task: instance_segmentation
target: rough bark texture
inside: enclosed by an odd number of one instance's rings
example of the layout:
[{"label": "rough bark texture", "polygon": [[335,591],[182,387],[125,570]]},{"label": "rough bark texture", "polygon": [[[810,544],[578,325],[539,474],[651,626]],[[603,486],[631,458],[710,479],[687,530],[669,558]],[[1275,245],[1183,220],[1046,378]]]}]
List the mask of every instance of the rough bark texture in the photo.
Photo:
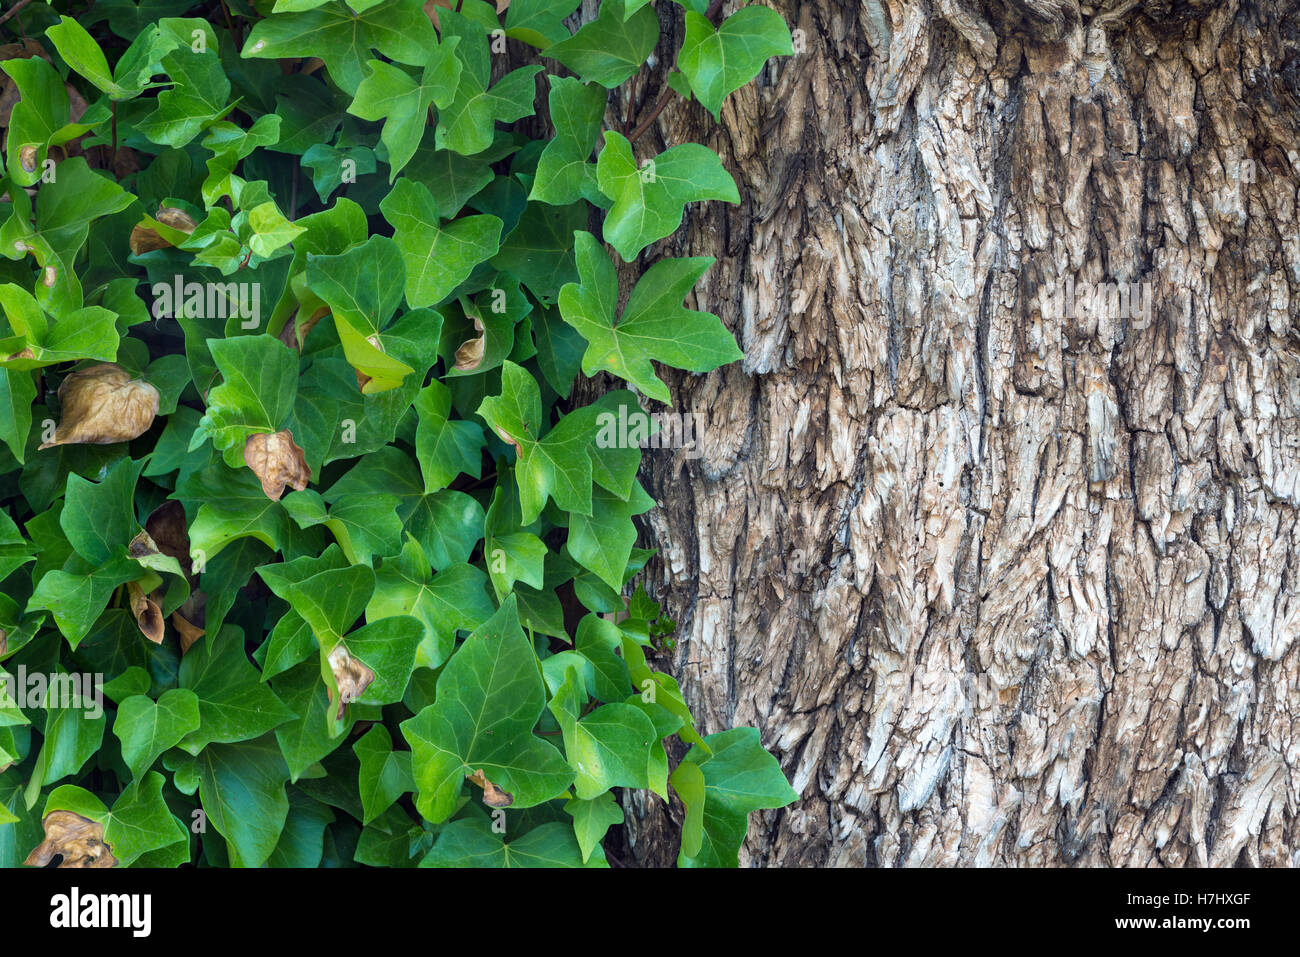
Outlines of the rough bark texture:
[{"label": "rough bark texture", "polygon": [[[698,105],[675,101],[636,146],[641,156],[693,139],[717,148],[741,185],[742,206],[692,206],[683,236],[650,253],[718,256],[697,297],[735,330],[746,360],[705,377],[668,374],[680,409],[706,415],[703,459],[650,450],[642,478],[663,507],[648,515],[652,589],[681,624],[675,668],[705,731],[752,723],[781,760],[803,800],[754,821],[741,863],[757,865],[1300,865],[1300,318],[1300,12],[1293,0],[775,0],[803,47],[726,101],[720,130]],[[1064,318],[1048,304],[1065,282],[1151,282],[1150,317]],[[675,853],[671,808],[638,794],[628,838],[636,862],[669,863]],[[665,4],[663,57],[680,45],[680,10]],[[651,82],[636,96],[644,113],[659,95]]]}]

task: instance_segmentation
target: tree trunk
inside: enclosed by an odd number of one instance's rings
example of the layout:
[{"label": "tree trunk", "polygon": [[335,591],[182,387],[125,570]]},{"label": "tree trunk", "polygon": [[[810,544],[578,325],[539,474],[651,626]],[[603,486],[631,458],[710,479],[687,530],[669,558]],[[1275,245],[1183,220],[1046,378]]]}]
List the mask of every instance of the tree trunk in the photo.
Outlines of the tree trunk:
[{"label": "tree trunk", "polygon": [[[642,157],[692,139],[715,147],[737,179],[743,203],[691,206],[683,234],[652,253],[717,256],[695,298],[734,330],[746,359],[705,377],[666,372],[680,410],[704,415],[703,457],[648,450],[641,478],[662,507],[647,515],[650,589],[680,625],[674,670],[705,731],[754,724],[803,797],[794,807],[754,817],[741,863],[753,865],[1300,865],[1300,564],[1300,227],[1300,13],[1290,0],[776,0],[801,49],[726,101],[719,129],[698,105],[675,100],[636,147]],[[635,862],[670,863],[678,809],[638,793],[626,836]],[[1068,283],[1136,283],[1132,302],[1068,309]],[[681,44],[681,10],[665,4],[661,58]],[[651,84],[637,96],[642,116],[660,93]]]}]

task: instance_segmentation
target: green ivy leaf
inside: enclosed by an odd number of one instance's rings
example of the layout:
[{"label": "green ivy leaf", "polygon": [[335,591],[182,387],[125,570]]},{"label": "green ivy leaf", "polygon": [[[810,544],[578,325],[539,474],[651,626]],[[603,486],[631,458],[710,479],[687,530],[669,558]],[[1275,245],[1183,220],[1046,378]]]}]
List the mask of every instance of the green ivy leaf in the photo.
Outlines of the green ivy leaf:
[{"label": "green ivy leaf", "polygon": [[287,58],[300,56],[309,51],[323,60],[333,80],[349,95],[354,95],[366,74],[365,63],[372,58],[371,51],[376,50],[392,60],[413,65],[422,65],[429,49],[437,47],[437,39],[430,20],[423,12],[420,0],[389,0],[359,12],[348,9],[336,2],[300,12],[276,13],[256,23],[243,45],[240,55],[247,58]]},{"label": "green ivy leaf", "polygon": [[509,842],[493,832],[489,822],[478,820],[458,820],[443,828],[435,845],[420,863],[420,867],[518,867],[537,868],[606,866],[602,856],[586,865],[572,829],[563,824],[555,822],[544,824]]},{"label": "green ivy leaf", "polygon": [[462,62],[454,55],[460,37],[451,36],[430,54],[418,82],[406,71],[394,65],[375,60],[368,61],[370,72],[361,82],[348,112],[363,119],[384,122],[381,138],[389,153],[390,184],[417,151],[427,123],[429,106],[436,105],[440,111],[451,105],[460,81]]},{"label": "green ivy leaf", "polygon": [[491,258],[498,251],[502,222],[494,215],[467,216],[442,226],[429,188],[403,177],[380,204],[380,211],[395,230],[394,237],[405,265],[407,303],[414,308],[437,304],[445,298],[470,275],[476,265]]},{"label": "green ivy leaf", "polygon": [[693,11],[685,13],[685,38],[677,61],[696,97],[718,121],[724,97],[753,80],[770,56],[793,55],[791,35],[781,15],[768,7],[753,5],[741,9],[731,16],[716,30],[707,18]]},{"label": "green ivy leaf", "polygon": [[243,451],[246,440],[252,434],[278,431],[293,409],[298,383],[298,359],[294,353],[275,338],[265,334],[208,340],[211,354],[222,377],[222,383],[211,389],[207,397],[207,409],[192,437],[189,448],[194,451],[205,438],[211,438],[214,447],[223,452],[227,464],[235,468],[244,464]]},{"label": "green ivy leaf", "polygon": [[[747,831],[749,813],[758,809],[783,807],[798,799],[798,794],[790,787],[775,758],[762,747],[758,730],[751,727],[742,727],[709,735],[704,739],[712,753],[708,754],[697,744],[683,760],[698,765],[704,781],[702,822],[692,826],[684,837],[679,866],[736,867],[739,850]],[[702,831],[698,855],[688,853],[686,836],[693,837],[697,829]],[[698,807],[699,795],[685,778],[678,779],[675,774],[674,786],[681,779]]]},{"label": "green ivy leaf", "polygon": [[604,116],[607,96],[603,88],[583,83],[577,79],[552,76],[548,103],[552,122],[556,131],[555,137],[545,146],[539,159],[530,199],[560,206],[571,204],[595,193],[596,181],[594,165],[589,161],[596,144]]},{"label": "green ivy leaf", "polygon": [[455,12],[440,10],[439,16],[445,41],[458,40],[453,53],[462,65],[454,95],[445,107],[440,104],[434,142],[437,148],[451,150],[468,156],[483,152],[492,145],[496,121],[511,122],[532,114],[535,89],[534,76],[543,69],[539,66],[529,66],[514,70],[489,88],[491,69],[488,38],[481,27]]},{"label": "green ivy leaf", "polygon": [[156,703],[144,694],[129,697],[120,702],[114,725],[114,734],[121,740],[122,756],[134,778],[138,781],[164,751],[176,745],[187,735],[197,730],[201,722],[198,696],[189,689],[172,689],[162,694]]},{"label": "green ivy leaf", "polygon": [[581,283],[567,285],[560,291],[560,314],[590,343],[583,358],[583,372],[588,375],[607,370],[631,383],[651,398],[670,403],[672,397],[665,384],[654,374],[651,358],[694,372],[709,371],[743,356],[731,335],[715,315],[686,309],[680,304],[714,260],[706,257],[661,260],[652,266],[635,287],[621,316],[614,316],[618,290],[615,268],[594,237],[582,231],[575,236]]},{"label": "green ivy leaf", "polygon": [[642,7],[625,18],[621,0],[605,0],[601,3],[597,19],[584,25],[571,37],[545,47],[545,55],[558,61],[576,73],[585,81],[595,82],[609,89],[617,87],[636,73],[654,49],[659,37],[659,21],[652,8]]},{"label": "green ivy leaf", "polygon": [[605,792],[589,800],[571,799],[565,803],[564,810],[573,818],[575,835],[582,853],[582,859],[584,863],[590,860],[593,852],[601,843],[609,827],[624,823],[624,813],[611,792]]},{"label": "green ivy leaf", "polygon": [[739,196],[733,177],[725,169],[716,153],[702,145],[690,143],[672,147],[638,168],[629,140],[618,133],[608,129],[605,133],[605,145],[597,159],[597,179],[600,190],[614,202],[603,226],[605,240],[619,252],[625,262],[630,262],[648,245],[671,234],[681,225],[686,203],[712,199],[738,204]]},{"label": "green ivy leaf", "polygon": [[565,680],[548,705],[562,731],[566,755],[571,765],[576,769],[575,792],[579,799],[590,800],[613,787],[647,788],[648,750],[655,739],[653,725],[643,712],[629,705],[618,703],[602,705],[583,717],[582,709],[586,696],[582,689],[582,680],[577,669],[569,669]]},{"label": "green ivy leaf", "polygon": [[554,746],[531,733],[545,705],[545,691],[534,651],[519,626],[516,602],[510,597],[495,616],[474,633],[448,662],[438,679],[436,701],[402,724],[403,733],[412,749],[417,789],[416,806],[427,820],[436,823],[447,819],[454,810],[466,777],[480,770],[496,785],[514,795],[514,807],[526,808],[558,796],[573,781],[574,773]]},{"label": "green ivy leaf", "polygon": [[403,794],[414,790],[410,751],[393,751],[391,735],[382,724],[378,724],[354,743],[353,748],[360,762],[359,786],[364,812],[363,824],[369,824],[387,810]]}]

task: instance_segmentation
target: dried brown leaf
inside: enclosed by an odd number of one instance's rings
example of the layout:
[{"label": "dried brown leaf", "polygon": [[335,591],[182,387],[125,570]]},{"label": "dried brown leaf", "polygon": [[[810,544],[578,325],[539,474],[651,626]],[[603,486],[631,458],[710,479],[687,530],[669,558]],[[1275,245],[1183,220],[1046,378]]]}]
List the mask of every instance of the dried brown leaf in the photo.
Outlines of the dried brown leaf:
[{"label": "dried brown leaf", "polygon": [[141,380],[132,379],[129,373],[114,363],[103,363],[67,375],[59,389],[63,416],[52,440],[41,445],[40,449],[69,444],[111,444],[136,438],[148,430],[159,410],[159,393],[153,386]]},{"label": "dried brown leaf", "polygon": [[512,794],[500,788],[488,779],[482,769],[478,769],[466,779],[483,789],[483,801],[485,805],[495,808],[502,808],[511,806],[515,800]]},{"label": "dried brown leaf", "polygon": [[171,620],[172,624],[180,636],[182,655],[186,653],[195,642],[205,634],[205,630],[192,623],[177,611],[172,613]]},{"label": "dried brown leaf", "polygon": [[46,837],[28,856],[24,862],[26,866],[45,867],[57,857],[62,857],[59,868],[114,868],[118,862],[103,839],[103,825],[70,811],[56,810],[46,815],[41,821]]},{"label": "dried brown leaf", "polygon": [[[138,255],[163,248],[170,248],[173,244],[145,221],[133,227],[129,239],[129,246],[132,254]],[[192,233],[197,225],[189,215],[179,208],[160,206],[153,219],[166,226],[188,234]]]},{"label": "dried brown leaf", "polygon": [[337,710],[336,719],[341,721],[346,705],[358,699],[375,679],[375,673],[360,661],[352,657],[341,641],[330,653],[328,660],[336,680],[340,697]]},{"label": "dried brown leaf", "polygon": [[478,334],[475,338],[465,341],[456,351],[456,360],[453,368],[462,371],[472,371],[480,365],[484,357],[485,351],[485,342],[484,327],[479,317],[475,316],[474,321],[475,329]]},{"label": "dried brown leaf", "polygon": [[176,559],[189,580],[192,589],[194,585],[186,516],[184,509],[180,502],[170,499],[158,507],[146,519],[145,530],[156,551]]},{"label": "dried brown leaf", "polygon": [[284,430],[274,433],[261,433],[248,436],[244,451],[245,462],[260,479],[265,494],[273,501],[279,501],[287,485],[297,490],[305,490],[311,477],[310,472],[305,462],[304,451],[294,442],[291,430]]},{"label": "dried brown leaf", "polygon": [[296,351],[301,351],[307,336],[310,332],[324,316],[329,315],[329,308],[320,308],[308,318],[300,320],[296,313],[284,326],[280,331],[279,338],[282,343]]},{"label": "dried brown leaf", "polygon": [[165,634],[164,622],[160,607],[154,597],[145,594],[137,582],[129,582],[128,587],[130,606],[142,634],[153,643],[161,644]]}]

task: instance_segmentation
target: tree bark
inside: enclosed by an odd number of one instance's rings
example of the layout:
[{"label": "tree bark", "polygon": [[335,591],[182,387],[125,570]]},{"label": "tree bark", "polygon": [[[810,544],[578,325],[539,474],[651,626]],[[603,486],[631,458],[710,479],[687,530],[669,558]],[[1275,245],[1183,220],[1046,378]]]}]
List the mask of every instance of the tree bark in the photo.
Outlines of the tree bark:
[{"label": "tree bark", "polygon": [[[662,506],[646,516],[650,589],[679,624],[675,671],[704,731],[754,724],[802,794],[796,806],[754,817],[741,861],[748,865],[1040,865],[1209,866],[1300,864],[1300,365],[1300,174],[1300,11],[1292,0],[775,0],[802,52],[770,63],[756,83],[727,98],[719,128],[699,105],[676,99],[635,147],[642,158],[683,141],[714,146],[739,183],[742,204],[691,206],[684,231],[646,255],[716,255],[693,305],[719,314],[736,334],[746,359],[704,377],[665,372],[679,409],[704,415],[703,457],[647,450],[641,478]],[[638,792],[626,834],[634,862],[661,865],[675,858],[678,809]],[[1148,306],[1130,318],[1054,308],[1069,282],[1149,284]],[[681,10],[665,4],[661,58],[681,44]],[[636,94],[643,115],[658,98],[657,79]]]}]

